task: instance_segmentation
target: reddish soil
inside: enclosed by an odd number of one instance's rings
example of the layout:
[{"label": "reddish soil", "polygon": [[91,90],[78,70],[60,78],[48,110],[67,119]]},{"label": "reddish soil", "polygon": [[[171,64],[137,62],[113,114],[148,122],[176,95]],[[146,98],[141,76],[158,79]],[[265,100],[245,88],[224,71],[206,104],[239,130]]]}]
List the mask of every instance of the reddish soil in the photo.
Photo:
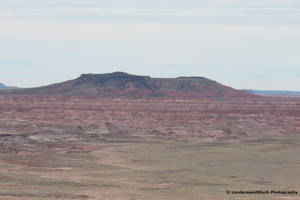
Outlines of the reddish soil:
[{"label": "reddish soil", "polygon": [[31,135],[38,134],[56,135],[69,133],[68,137],[73,134],[90,132],[94,134],[93,138],[102,135],[119,135],[149,137],[180,138],[225,139],[234,139],[246,137],[250,137],[255,134],[291,134],[300,132],[300,99],[274,98],[245,99],[237,98],[217,101],[192,99],[188,100],[172,99],[118,99],[98,98],[55,96],[32,96],[10,95],[0,95],[0,137],[8,136],[12,134],[27,134]]}]

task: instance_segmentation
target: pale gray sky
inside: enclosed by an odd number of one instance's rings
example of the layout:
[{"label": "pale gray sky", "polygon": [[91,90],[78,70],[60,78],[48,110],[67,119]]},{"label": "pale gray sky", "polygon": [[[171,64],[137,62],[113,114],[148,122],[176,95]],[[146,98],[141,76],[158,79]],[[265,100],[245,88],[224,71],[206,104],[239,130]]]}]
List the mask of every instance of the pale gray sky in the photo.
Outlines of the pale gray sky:
[{"label": "pale gray sky", "polygon": [[108,1],[94,0],[0,0],[0,81],[8,85],[14,85],[22,87],[30,87],[43,85],[75,78],[82,73],[102,73],[120,71],[157,77],[196,76],[204,76],[235,88],[272,89],[300,90],[299,80],[300,66],[300,0],[164,0],[112,0]]}]

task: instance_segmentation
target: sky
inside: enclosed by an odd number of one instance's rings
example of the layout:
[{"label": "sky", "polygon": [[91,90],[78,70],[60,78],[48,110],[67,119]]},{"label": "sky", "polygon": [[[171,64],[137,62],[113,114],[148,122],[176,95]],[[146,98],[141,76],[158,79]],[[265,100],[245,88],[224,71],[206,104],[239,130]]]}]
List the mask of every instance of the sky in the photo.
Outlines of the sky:
[{"label": "sky", "polygon": [[117,71],[123,71],[127,73],[157,77],[203,76],[234,88],[241,89],[300,90],[299,78],[300,74],[300,0],[294,0],[150,0],[25,0],[0,0],[0,82],[9,85],[24,87],[35,87],[63,81],[73,79],[85,73],[107,73]]}]

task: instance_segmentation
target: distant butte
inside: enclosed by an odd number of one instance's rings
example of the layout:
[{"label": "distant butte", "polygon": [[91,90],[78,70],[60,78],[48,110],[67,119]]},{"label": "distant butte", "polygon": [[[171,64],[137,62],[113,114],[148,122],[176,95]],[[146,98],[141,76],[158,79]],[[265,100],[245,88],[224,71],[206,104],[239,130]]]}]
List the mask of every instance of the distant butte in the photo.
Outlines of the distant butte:
[{"label": "distant butte", "polygon": [[87,96],[109,98],[121,98],[125,97],[130,98],[216,98],[239,97],[258,97],[245,91],[240,91],[223,85],[215,81],[202,77],[189,77],[167,78],[153,78],[149,76],[143,76],[133,75],[122,72],[113,72],[115,73],[99,74],[83,74],[76,79],[41,87],[34,88],[0,91],[0,94],[12,94],[35,95],[55,95],[78,96]]},{"label": "distant butte", "polygon": [[17,87],[11,86],[7,86],[1,83],[0,84],[0,90],[14,89],[18,88]]}]

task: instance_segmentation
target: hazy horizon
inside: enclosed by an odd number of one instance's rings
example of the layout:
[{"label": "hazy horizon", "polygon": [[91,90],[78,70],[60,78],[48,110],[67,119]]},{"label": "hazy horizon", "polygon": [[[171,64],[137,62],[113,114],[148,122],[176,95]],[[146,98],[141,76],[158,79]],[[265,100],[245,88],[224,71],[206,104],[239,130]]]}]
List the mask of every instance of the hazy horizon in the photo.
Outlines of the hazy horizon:
[{"label": "hazy horizon", "polygon": [[1,28],[0,37],[0,82],[6,85],[22,87],[32,87],[41,86],[73,79],[84,73],[108,73],[116,71],[122,71],[132,74],[171,78],[181,76],[202,76],[237,89],[278,90],[300,91],[300,87],[298,83],[300,72],[300,58],[298,54],[300,43],[300,2],[296,0],[263,0],[259,1],[233,0],[224,1],[214,0],[163,0],[143,1],[131,0],[123,1],[119,0],[105,1],[87,0],[83,2],[78,0],[59,0],[47,1],[29,0],[25,2],[20,0],[6,1],[0,0],[0,24]]}]

